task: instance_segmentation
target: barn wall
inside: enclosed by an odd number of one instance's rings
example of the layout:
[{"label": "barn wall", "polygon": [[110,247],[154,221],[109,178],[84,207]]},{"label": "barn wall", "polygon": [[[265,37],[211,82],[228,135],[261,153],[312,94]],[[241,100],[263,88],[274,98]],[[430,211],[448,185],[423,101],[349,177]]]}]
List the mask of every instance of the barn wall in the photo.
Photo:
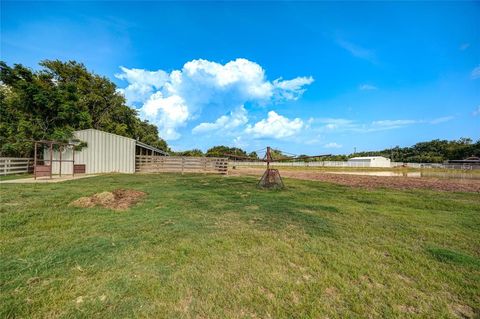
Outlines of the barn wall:
[{"label": "barn wall", "polygon": [[[74,133],[75,137],[87,143],[87,147],[75,152],[75,164],[86,164],[86,174],[118,172],[125,173],[135,173],[135,140],[109,133],[92,129],[87,130],[77,131]],[[72,167],[71,163],[62,163],[62,173],[72,174]],[[71,150],[67,150],[62,155],[62,159],[72,159],[72,154]],[[54,174],[58,174],[59,168],[59,163],[54,162],[52,168]],[[49,153],[46,149],[44,153],[44,159],[49,159]],[[59,152],[53,152],[54,159],[59,159]]]},{"label": "barn wall", "polygon": [[358,165],[358,166],[367,167],[384,167],[386,168],[391,166],[391,163],[390,159],[383,157],[369,157],[365,158],[352,158],[348,160],[348,163],[354,163]]},{"label": "barn wall", "polygon": [[391,167],[391,160],[387,158],[377,158],[371,163],[371,167]]}]

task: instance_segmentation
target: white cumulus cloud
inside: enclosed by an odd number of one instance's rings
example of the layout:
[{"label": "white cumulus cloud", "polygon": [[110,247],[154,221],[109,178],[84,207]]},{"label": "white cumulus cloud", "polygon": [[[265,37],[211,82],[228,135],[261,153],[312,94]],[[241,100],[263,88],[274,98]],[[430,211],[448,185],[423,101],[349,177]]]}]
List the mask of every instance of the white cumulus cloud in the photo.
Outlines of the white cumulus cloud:
[{"label": "white cumulus cloud", "polygon": [[141,102],[145,102],[155,90],[159,89],[169,80],[169,74],[162,70],[154,71],[148,71],[141,69],[129,69],[121,66],[122,73],[117,74],[114,76],[121,80],[125,80],[130,84],[125,88],[120,90],[130,103]]},{"label": "white cumulus cloud", "polygon": [[247,112],[243,106],[242,106],[237,109],[233,111],[228,115],[224,115],[218,118],[215,122],[211,123],[205,122],[198,125],[191,131],[195,134],[221,130],[228,130],[236,128],[241,126],[247,124],[248,120],[247,116]]},{"label": "white cumulus cloud", "polygon": [[244,132],[251,134],[255,137],[260,137],[281,138],[288,137],[293,135],[299,132],[304,126],[304,122],[300,118],[296,118],[292,120],[278,114],[274,111],[269,111],[266,119],[263,119],[253,125],[248,125]]},{"label": "white cumulus cloud", "polygon": [[[223,64],[201,59],[190,61],[184,64],[181,70],[174,70],[169,73],[162,70],[154,71],[121,67],[122,73],[115,76],[128,82],[127,87],[120,90],[125,96],[128,102],[133,105],[140,105],[139,110],[142,117],[157,125],[163,138],[171,140],[181,137],[177,130],[189,121],[198,117],[205,108],[221,110],[233,113],[220,118],[213,123],[202,123],[193,130],[198,133],[207,131],[213,127],[219,127],[223,124],[232,125],[231,119],[239,105],[250,103],[262,105],[274,102],[297,99],[305,92],[305,86],[313,82],[313,77],[299,77],[288,80],[279,79],[272,81],[267,80],[264,69],[257,63],[241,58]],[[245,122],[244,118],[236,118],[236,122]]]},{"label": "white cumulus cloud", "polygon": [[180,138],[179,134],[176,130],[178,127],[184,125],[189,116],[188,108],[185,103],[185,102],[181,97],[173,95],[174,96],[163,97],[162,92],[156,92],[150,96],[141,109],[141,113],[147,118],[158,125],[160,134],[164,139],[173,140]]}]

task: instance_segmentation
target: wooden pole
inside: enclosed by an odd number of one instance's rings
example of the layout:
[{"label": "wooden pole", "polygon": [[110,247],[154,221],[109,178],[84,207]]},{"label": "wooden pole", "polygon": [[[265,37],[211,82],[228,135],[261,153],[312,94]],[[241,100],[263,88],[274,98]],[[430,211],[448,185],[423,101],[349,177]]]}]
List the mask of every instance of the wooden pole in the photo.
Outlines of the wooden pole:
[{"label": "wooden pole", "polygon": [[267,153],[266,155],[267,161],[267,170],[269,169],[271,158],[270,148],[268,145],[267,149]]},{"label": "wooden pole", "polygon": [[75,147],[73,144],[72,151],[72,177],[76,176],[75,175],[75,170],[74,172],[75,168]]},{"label": "wooden pole", "polygon": [[61,144],[59,147],[59,177],[61,177],[62,165],[62,150],[63,146]]},{"label": "wooden pole", "polygon": [[37,171],[36,173],[37,159],[37,142],[35,142],[34,145],[34,178],[36,181],[36,175]]},{"label": "wooden pole", "polygon": [[53,144],[54,143],[50,142],[50,179],[52,179],[53,165],[52,166],[53,154]]}]

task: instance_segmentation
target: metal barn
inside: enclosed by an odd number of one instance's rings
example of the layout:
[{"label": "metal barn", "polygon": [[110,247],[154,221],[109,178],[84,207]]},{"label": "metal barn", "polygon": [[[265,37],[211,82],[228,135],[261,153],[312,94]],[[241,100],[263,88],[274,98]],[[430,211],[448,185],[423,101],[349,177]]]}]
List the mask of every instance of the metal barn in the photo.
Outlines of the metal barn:
[{"label": "metal barn", "polygon": [[74,132],[74,137],[82,141],[87,143],[87,146],[73,154],[72,148],[65,148],[61,153],[54,150],[51,155],[48,149],[44,149],[44,160],[48,162],[52,157],[52,174],[60,174],[60,164],[59,160],[62,159],[61,170],[61,174],[71,174],[73,170],[73,159],[76,166],[84,165],[85,173],[89,174],[118,172],[121,173],[135,173],[136,155],[150,155],[167,156],[167,153],[159,149],[133,139],[110,133],[94,129],[87,129]]},{"label": "metal barn", "polygon": [[389,158],[387,158],[380,156],[370,156],[366,157],[354,157],[349,159],[348,162],[351,166],[366,167],[389,167],[391,166],[391,162]]}]

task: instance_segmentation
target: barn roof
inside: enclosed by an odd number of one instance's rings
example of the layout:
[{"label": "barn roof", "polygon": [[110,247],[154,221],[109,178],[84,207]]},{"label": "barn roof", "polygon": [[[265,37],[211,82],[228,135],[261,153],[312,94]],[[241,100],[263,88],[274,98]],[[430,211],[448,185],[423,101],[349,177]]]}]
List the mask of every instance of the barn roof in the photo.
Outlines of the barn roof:
[{"label": "barn roof", "polygon": [[144,143],[140,142],[141,141],[136,141],[136,145],[145,149],[146,149],[162,154],[166,156],[168,156],[170,155],[166,152],[162,150]]}]

